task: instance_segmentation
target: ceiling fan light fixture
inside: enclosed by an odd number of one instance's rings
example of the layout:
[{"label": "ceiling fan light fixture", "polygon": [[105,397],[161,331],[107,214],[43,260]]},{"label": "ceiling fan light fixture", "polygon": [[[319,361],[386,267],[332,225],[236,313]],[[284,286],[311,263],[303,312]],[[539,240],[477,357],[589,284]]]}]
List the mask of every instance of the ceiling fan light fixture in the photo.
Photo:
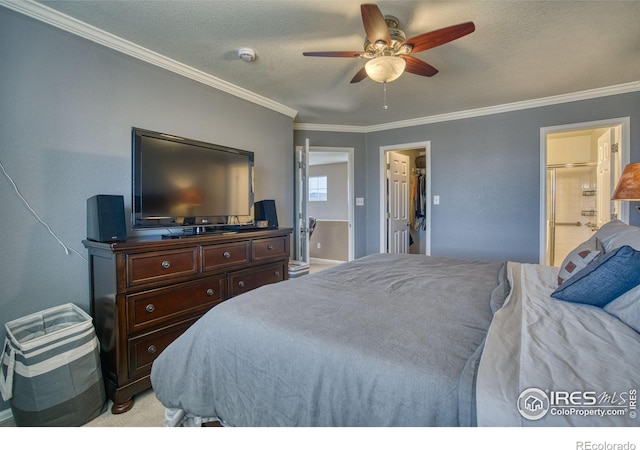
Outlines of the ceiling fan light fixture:
[{"label": "ceiling fan light fixture", "polygon": [[377,50],[381,51],[388,47],[387,42],[386,42],[382,40],[379,40],[375,42],[374,46]]},{"label": "ceiling fan light fixture", "polygon": [[405,55],[411,53],[413,46],[409,44],[403,44],[401,45],[400,45],[397,51],[398,54],[402,54]]},{"label": "ceiling fan light fixture", "polygon": [[365,70],[369,78],[379,83],[393,81],[400,77],[404,71],[406,66],[406,61],[402,58],[395,56],[380,56],[368,61],[365,65]]}]

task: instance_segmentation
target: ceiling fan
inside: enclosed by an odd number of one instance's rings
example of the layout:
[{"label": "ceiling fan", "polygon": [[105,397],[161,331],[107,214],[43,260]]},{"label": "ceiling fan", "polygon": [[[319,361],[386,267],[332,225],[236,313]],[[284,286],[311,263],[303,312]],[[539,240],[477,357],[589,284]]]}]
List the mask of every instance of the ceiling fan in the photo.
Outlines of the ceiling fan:
[{"label": "ceiling fan", "polygon": [[352,79],[350,83],[356,83],[368,77],[377,82],[389,82],[398,78],[405,71],[422,76],[430,77],[439,72],[436,68],[412,55],[444,44],[469,34],[475,30],[474,22],[466,22],[425,33],[407,40],[404,32],[399,27],[399,20],[392,16],[383,16],[376,4],[361,4],[361,11],[366,37],[364,44],[364,51],[340,51],[304,52],[303,56],[330,57],[365,58],[369,60],[365,65]]}]

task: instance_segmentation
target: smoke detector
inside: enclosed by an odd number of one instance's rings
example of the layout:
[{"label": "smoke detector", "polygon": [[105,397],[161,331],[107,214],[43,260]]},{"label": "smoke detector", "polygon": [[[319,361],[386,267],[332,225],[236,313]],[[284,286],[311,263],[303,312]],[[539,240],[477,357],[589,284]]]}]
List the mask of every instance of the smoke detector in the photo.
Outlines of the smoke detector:
[{"label": "smoke detector", "polygon": [[255,51],[249,48],[242,48],[238,50],[238,55],[241,60],[247,62],[251,62],[255,60],[256,56],[256,55]]}]

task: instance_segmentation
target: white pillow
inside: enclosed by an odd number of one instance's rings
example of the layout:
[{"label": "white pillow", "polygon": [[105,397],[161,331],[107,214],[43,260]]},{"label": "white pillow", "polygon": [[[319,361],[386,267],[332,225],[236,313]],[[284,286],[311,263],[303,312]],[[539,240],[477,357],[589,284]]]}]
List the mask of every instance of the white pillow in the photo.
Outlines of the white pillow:
[{"label": "white pillow", "polygon": [[615,219],[602,226],[595,234],[597,238],[602,244],[606,253],[623,246],[628,245],[636,250],[640,250],[640,227],[632,226],[625,223],[617,219]]},{"label": "white pillow", "polygon": [[603,309],[610,314],[616,317],[626,324],[640,333],[640,286],[636,286],[636,287],[626,292],[605,306]]}]

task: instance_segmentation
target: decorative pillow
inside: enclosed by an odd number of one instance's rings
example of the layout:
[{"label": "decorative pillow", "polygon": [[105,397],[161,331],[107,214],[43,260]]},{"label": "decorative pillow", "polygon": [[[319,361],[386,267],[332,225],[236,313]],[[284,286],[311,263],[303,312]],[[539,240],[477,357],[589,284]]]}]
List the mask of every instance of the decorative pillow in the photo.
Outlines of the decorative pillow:
[{"label": "decorative pillow", "polygon": [[595,258],[603,252],[602,247],[598,239],[594,237],[582,243],[568,254],[563,261],[558,274],[558,286],[568,279],[583,268]]},{"label": "decorative pillow", "polygon": [[640,250],[640,227],[629,225],[617,219],[615,219],[602,226],[595,234],[598,240],[602,243],[605,252],[610,252],[613,250],[626,245],[630,246],[636,250]]},{"label": "decorative pillow", "polygon": [[636,286],[636,287],[628,291],[605,306],[603,310],[616,317],[635,330],[640,333],[640,286]]},{"label": "decorative pillow", "polygon": [[592,262],[566,281],[551,294],[552,297],[561,300],[603,307],[621,295],[640,284],[640,251],[636,251],[632,247],[625,245],[609,253],[605,253],[595,258]]}]

